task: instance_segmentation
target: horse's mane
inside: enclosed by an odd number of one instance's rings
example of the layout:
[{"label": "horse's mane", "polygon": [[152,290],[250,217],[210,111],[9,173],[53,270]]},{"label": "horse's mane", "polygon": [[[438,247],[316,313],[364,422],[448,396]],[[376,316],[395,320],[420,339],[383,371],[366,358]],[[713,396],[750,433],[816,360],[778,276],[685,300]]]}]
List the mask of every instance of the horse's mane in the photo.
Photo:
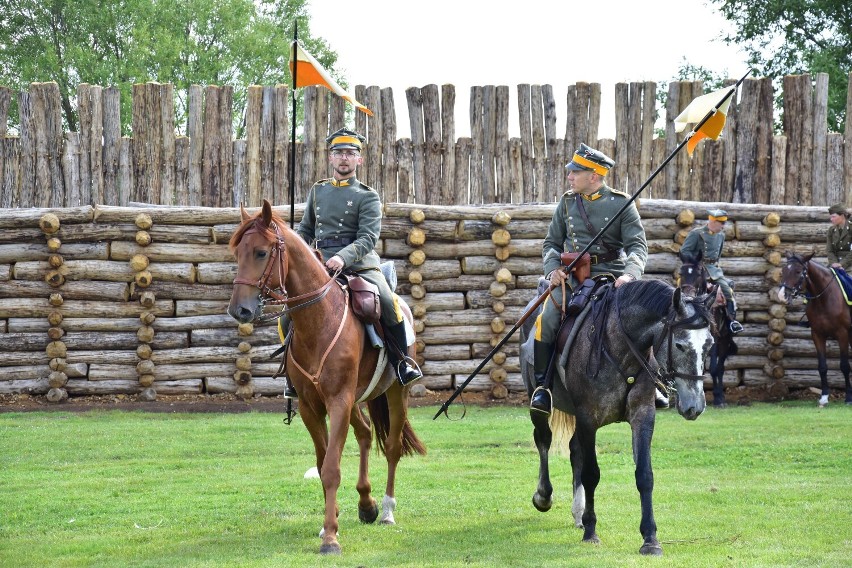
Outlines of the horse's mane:
[{"label": "horse's mane", "polygon": [[672,304],[674,287],[662,281],[648,279],[650,280],[642,280],[622,286],[617,289],[619,304],[626,306],[636,306],[663,316],[667,314]]}]

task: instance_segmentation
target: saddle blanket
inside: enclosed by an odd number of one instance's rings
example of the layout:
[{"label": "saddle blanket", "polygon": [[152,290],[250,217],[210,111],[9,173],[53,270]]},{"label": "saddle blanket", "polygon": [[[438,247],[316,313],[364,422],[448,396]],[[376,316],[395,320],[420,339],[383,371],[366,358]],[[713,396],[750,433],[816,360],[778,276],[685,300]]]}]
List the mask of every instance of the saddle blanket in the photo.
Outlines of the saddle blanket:
[{"label": "saddle blanket", "polygon": [[840,286],[845,300],[848,305],[852,306],[852,288],[852,278],[843,268],[831,268]]}]

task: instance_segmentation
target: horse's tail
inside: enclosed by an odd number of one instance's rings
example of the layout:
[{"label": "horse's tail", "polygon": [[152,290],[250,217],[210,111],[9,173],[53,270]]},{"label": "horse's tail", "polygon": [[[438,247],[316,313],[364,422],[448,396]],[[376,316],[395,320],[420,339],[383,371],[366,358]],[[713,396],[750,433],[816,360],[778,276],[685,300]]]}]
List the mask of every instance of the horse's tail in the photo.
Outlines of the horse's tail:
[{"label": "horse's tail", "polygon": [[570,441],[576,429],[576,417],[572,415],[554,408],[550,418],[549,423],[553,437],[551,448],[555,448],[559,455],[566,457],[570,457]]},{"label": "horse's tail", "polygon": [[[374,435],[378,452],[385,454],[385,443],[389,434],[390,424],[389,408],[387,402],[387,396],[383,394],[367,402],[370,417],[372,422]],[[415,433],[408,419],[406,419],[402,431],[402,456],[417,454],[426,455],[426,447]]]}]

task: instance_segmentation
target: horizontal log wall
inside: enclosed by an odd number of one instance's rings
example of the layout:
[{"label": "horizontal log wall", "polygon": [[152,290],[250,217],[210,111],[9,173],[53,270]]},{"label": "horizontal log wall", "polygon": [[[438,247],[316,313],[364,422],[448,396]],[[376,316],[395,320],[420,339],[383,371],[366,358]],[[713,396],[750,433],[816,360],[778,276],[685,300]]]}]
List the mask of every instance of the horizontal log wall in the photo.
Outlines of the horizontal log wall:
[{"label": "horizontal log wall", "polygon": [[[81,83],[76,96],[79,132],[63,133],[58,86],[54,83],[33,83],[28,91],[16,94],[21,119],[18,137],[0,130],[0,207],[75,207],[81,205],[126,205],[132,202],[169,205],[231,207],[242,203],[256,207],[264,197],[279,205],[289,203],[290,135],[290,90],[285,86],[249,86],[246,93],[245,138],[234,140],[233,87],[192,86],[186,95],[188,120],[182,132],[176,131],[174,86],[156,83],[134,85],[132,97],[132,137],[121,137],[119,90]],[[355,128],[368,138],[359,178],[378,190],[386,203],[402,202],[435,205],[550,202],[567,189],[564,166],[581,141],[602,149],[617,161],[608,181],[614,187],[633,192],[665,161],[687,134],[675,134],[673,120],[692,99],[704,92],[702,82],[669,82],[665,109],[656,109],[657,85],[651,81],[615,84],[615,139],[600,139],[601,85],[582,82],[569,86],[566,93],[554,93],[551,85],[517,85],[517,109],[511,109],[509,86],[475,86],[470,91],[470,136],[456,137],[454,85],[411,87],[404,92],[411,138],[397,137],[397,105],[391,88],[356,86],[355,93],[375,114],[355,113]],[[721,139],[704,141],[691,158],[682,151],[650,185],[647,197],[681,200],[823,206],[842,201],[852,207],[852,121],[847,121],[845,133],[827,132],[828,75],[784,77],[782,93],[775,93],[769,78],[747,78],[733,100]],[[344,125],[344,101],[321,87],[301,89],[305,118],[295,150],[295,201],[299,204],[314,181],[329,174],[324,138]],[[773,135],[773,101],[777,94],[783,97],[783,134]],[[0,124],[5,128],[12,91],[0,86]],[[665,116],[665,136],[655,136],[657,110]],[[516,112],[520,136],[509,137],[509,117]],[[560,117],[566,130],[556,132]],[[852,109],[852,88],[846,105]]]},{"label": "horizontal log wall", "polygon": [[[101,205],[94,207],[0,210],[0,392],[47,393],[50,400],[89,394],[236,392],[242,396],[282,393],[281,379],[272,379],[279,362],[268,359],[279,342],[274,326],[238,325],[225,313],[236,268],[226,245],[239,219],[238,209],[194,207],[122,207]],[[398,292],[412,307],[417,334],[417,357],[430,389],[451,389],[464,380],[520,316],[533,297],[541,271],[541,246],[555,205],[431,206],[388,202],[377,252],[395,263],[399,279]],[[638,202],[649,244],[646,277],[672,282],[678,268],[677,253],[688,231],[703,222],[708,207],[724,205],[733,221],[727,224],[723,261],[726,274],[735,281],[740,320],[746,329],[737,339],[739,354],[729,359],[725,380],[729,386],[783,383],[791,388],[814,386],[819,381],[815,352],[807,330],[797,325],[805,312],[798,302],[788,307],[775,300],[784,251],[812,252],[824,262],[825,217],[823,207],[763,206],[642,199]],[[500,397],[522,389],[517,340],[514,336],[467,387]],[[841,387],[836,344],[831,344],[829,382]],[[290,207],[277,209],[287,219]]]}]

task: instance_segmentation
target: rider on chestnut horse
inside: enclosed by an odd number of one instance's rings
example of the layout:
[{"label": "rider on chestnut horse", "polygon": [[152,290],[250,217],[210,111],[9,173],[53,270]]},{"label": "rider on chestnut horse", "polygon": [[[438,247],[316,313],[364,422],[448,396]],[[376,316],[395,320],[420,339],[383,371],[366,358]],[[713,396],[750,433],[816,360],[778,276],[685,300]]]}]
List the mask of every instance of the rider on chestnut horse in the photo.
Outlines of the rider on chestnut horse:
[{"label": "rider on chestnut horse", "polygon": [[[380,259],[374,249],[380,235],[382,214],[380,199],[376,191],[356,179],[356,169],[362,162],[361,151],[365,138],[359,134],[342,128],[327,138],[333,177],[316,182],[309,191],[304,214],[297,231],[305,241],[314,245],[322,254],[326,267],[331,271],[354,273],[378,287],[381,310],[381,322],[387,339],[395,345],[389,346],[388,355],[402,385],[406,385],[422,377],[420,370],[400,353],[406,351],[407,344],[402,312],[379,267]],[[295,397],[295,392],[289,382],[284,396]]]}]

